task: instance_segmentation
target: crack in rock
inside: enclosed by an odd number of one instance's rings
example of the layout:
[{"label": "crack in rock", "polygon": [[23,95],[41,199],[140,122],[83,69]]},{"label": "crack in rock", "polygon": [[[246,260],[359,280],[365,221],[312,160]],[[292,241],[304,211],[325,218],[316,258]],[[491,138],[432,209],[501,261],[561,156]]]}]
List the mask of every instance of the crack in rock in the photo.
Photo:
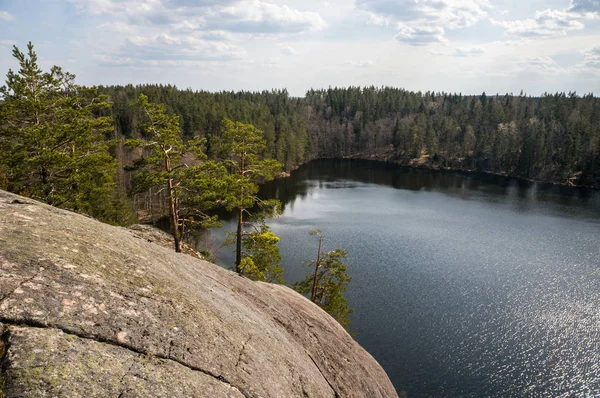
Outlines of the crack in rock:
[{"label": "crack in rock", "polygon": [[307,350],[306,353],[308,357],[309,357],[319,372],[332,390],[334,392],[335,398],[341,398],[340,394],[337,391],[324,374],[319,366],[315,360],[312,356]]},{"label": "crack in rock", "polygon": [[10,346],[9,340],[10,336],[10,332],[7,326],[0,324],[2,326],[1,330],[2,332],[0,336],[0,391],[0,397],[3,397],[7,395],[7,391],[6,390],[7,386],[5,382],[4,377],[9,367],[8,357],[8,353]]},{"label": "crack in rock", "polygon": [[7,300],[19,289],[27,283],[30,282],[40,275],[43,269],[44,268],[40,267],[33,276],[30,277],[26,279],[17,285],[14,290],[1,297],[0,300],[0,304]]},{"label": "crack in rock", "polygon": [[[135,365],[136,361],[134,360],[132,360],[132,362],[128,369],[127,370],[121,378],[119,382],[122,387],[124,382],[124,381],[127,376],[130,375],[131,371]],[[129,389],[127,388],[123,388],[123,389],[118,396],[118,398],[122,398],[125,393],[129,391]]]},{"label": "crack in rock", "polygon": [[101,336],[79,333],[75,331],[56,324],[47,324],[34,320],[25,318],[17,319],[6,318],[0,315],[0,323],[8,325],[23,327],[24,326],[45,329],[52,329],[59,330],[68,335],[71,335],[79,338],[116,346],[121,347],[141,355],[150,355],[160,359],[173,361],[193,371],[197,371],[213,378],[234,389],[246,398],[254,398],[233,384],[221,375],[217,375],[207,370],[191,365],[173,357],[168,357],[164,355],[151,353],[131,345],[107,338]]},{"label": "crack in rock", "polygon": [[[306,350],[305,351],[306,355],[308,356],[315,366],[323,378],[327,383],[334,393],[335,398],[342,398],[338,392],[330,382],[321,369],[311,354]],[[287,331],[291,330],[289,326],[276,317],[274,315],[273,320]],[[309,332],[311,336],[315,338],[318,343],[318,336],[311,332]],[[304,322],[311,330],[312,326],[304,320]],[[292,337],[296,338],[295,330],[292,334],[291,332]]]}]

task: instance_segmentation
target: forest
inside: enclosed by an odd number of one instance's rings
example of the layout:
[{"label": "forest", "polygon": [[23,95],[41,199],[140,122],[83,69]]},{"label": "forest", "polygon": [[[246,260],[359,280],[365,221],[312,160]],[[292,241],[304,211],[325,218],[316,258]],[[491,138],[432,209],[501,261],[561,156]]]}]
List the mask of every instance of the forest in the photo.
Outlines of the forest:
[{"label": "forest", "polygon": [[117,137],[139,136],[139,116],[131,104],[143,92],[151,101],[165,104],[169,112],[180,115],[183,137],[206,137],[210,154],[210,137],[218,131],[221,120],[227,118],[251,124],[264,131],[267,143],[264,155],[277,159],[288,171],[315,158],[347,157],[384,160],[417,167],[439,168],[485,172],[552,183],[598,187],[598,153],[600,149],[600,100],[592,95],[580,96],[575,93],[547,93],[539,97],[509,94],[488,96],[484,93],[477,96],[429,92],[414,92],[388,87],[356,87],[309,90],[304,98],[292,98],[286,90],[255,92],[217,92],[182,90],[170,85],[120,86],[98,87],[98,92],[108,96],[113,103],[112,114]]}]

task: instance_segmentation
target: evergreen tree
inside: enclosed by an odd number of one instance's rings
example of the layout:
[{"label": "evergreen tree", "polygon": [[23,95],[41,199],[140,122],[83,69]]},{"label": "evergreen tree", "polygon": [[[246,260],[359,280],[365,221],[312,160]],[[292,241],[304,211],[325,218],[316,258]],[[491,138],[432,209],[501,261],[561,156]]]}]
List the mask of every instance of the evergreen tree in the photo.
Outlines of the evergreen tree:
[{"label": "evergreen tree", "polygon": [[[172,86],[146,85],[102,88],[103,92],[110,94],[117,106],[112,110],[117,132],[134,136],[140,132],[136,125],[140,115],[124,106],[124,96],[131,101],[141,92],[147,93],[151,101],[164,102],[169,111],[180,115],[184,137],[200,136],[207,138],[207,155],[213,156],[213,136],[218,136],[221,120],[225,118],[251,124],[263,131],[267,144],[263,155],[275,158],[289,170],[309,160],[324,157],[376,157],[405,164],[426,153],[433,156],[422,158],[425,166],[484,171],[556,182],[600,186],[596,173],[599,147],[595,144],[600,138],[600,100],[592,95],[579,97],[572,93],[545,94],[538,98],[521,96],[465,96],[461,94],[412,92],[390,87],[354,87],[307,91],[305,98],[293,98],[284,90],[279,91],[210,93],[201,91],[179,90]],[[535,138],[530,154],[546,155],[537,164],[532,158],[531,169],[519,161],[528,126],[532,122],[544,127],[542,140]],[[518,128],[508,134],[506,128],[512,124]]]},{"label": "evergreen tree", "polygon": [[[283,284],[283,269],[280,264],[281,262],[281,257],[279,249],[277,245],[280,239],[270,229],[262,219],[259,226],[250,231],[242,233],[242,259],[240,265],[240,274],[254,280]],[[233,237],[235,241],[235,233]]]},{"label": "evergreen tree", "polygon": [[107,138],[113,130],[110,117],[101,115],[108,113],[111,105],[105,95],[98,95],[95,88],[84,88],[75,84],[75,76],[54,65],[49,72],[42,72],[33,45],[29,42],[27,55],[14,46],[13,55],[19,63],[20,68],[17,73],[9,70],[5,86],[0,88],[0,94],[3,100],[0,104],[0,148],[2,155],[0,162],[0,179],[5,187],[14,192],[40,200],[52,205],[85,213],[105,221],[119,224],[131,221],[132,213],[127,202],[119,191],[115,181],[117,165],[109,150],[113,143]]},{"label": "evergreen tree", "polygon": [[[198,225],[209,227],[218,225],[216,217],[208,215],[205,211],[215,207],[224,192],[225,167],[214,162],[207,162],[204,151],[205,139],[192,139],[186,145],[182,138],[178,116],[168,114],[164,105],[149,103],[148,97],[142,94],[139,98],[139,104],[145,115],[145,122],[141,128],[149,136],[149,140],[131,139],[126,142],[131,147],[143,147],[148,155],[135,159],[133,170],[137,171],[134,177],[134,190],[144,191],[153,186],[161,186],[166,189],[170,226],[176,252],[180,252],[187,227]],[[187,155],[195,155],[189,160],[195,163],[188,164],[184,160]]]},{"label": "evergreen tree", "polygon": [[228,210],[235,210],[237,215],[237,229],[235,233],[235,247],[236,255],[235,268],[237,273],[242,274],[242,261],[243,255],[242,251],[244,232],[245,216],[250,214],[250,209],[257,207],[256,211],[262,211],[266,216],[278,214],[280,205],[278,200],[261,200],[257,195],[260,183],[274,179],[282,171],[282,165],[274,159],[264,159],[262,155],[266,148],[267,144],[262,131],[257,129],[252,125],[224,119],[222,123],[223,127],[222,135],[216,139],[216,151],[221,160],[226,166],[229,173],[227,180],[227,193],[224,203]]},{"label": "evergreen tree", "polygon": [[343,250],[338,248],[331,251],[322,251],[324,236],[320,230],[314,230],[309,232],[310,235],[314,235],[318,237],[318,247],[316,260],[312,261],[307,266],[314,267],[314,271],[307,274],[304,280],[294,283],[293,288],[301,294],[307,294],[311,301],[317,304],[336,319],[343,327],[347,328],[351,321],[349,315],[354,311],[348,307],[347,299],[344,295],[352,278],[346,274],[347,267],[343,264],[343,260],[347,258],[347,253]]}]

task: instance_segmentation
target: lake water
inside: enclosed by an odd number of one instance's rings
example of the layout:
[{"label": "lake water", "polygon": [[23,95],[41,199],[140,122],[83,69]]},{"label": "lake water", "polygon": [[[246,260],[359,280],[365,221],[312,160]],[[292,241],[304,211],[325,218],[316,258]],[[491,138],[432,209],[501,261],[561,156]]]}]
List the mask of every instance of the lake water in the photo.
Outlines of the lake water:
[{"label": "lake water", "polygon": [[[380,362],[399,392],[404,391],[410,397],[433,396],[576,396],[600,394],[600,192],[525,182],[493,176],[412,170],[378,162],[343,160],[320,160],[304,165],[289,177],[263,187],[263,195],[280,199],[284,204],[284,214],[269,223],[279,236],[286,281],[290,283],[303,278],[308,269],[305,265],[316,253],[316,238],[308,235],[309,230],[319,228],[326,236],[325,251],[339,247],[348,251],[348,272],[353,277],[347,295],[354,312],[351,326],[358,342]],[[219,253],[218,263],[233,264],[233,254],[226,248]]]}]

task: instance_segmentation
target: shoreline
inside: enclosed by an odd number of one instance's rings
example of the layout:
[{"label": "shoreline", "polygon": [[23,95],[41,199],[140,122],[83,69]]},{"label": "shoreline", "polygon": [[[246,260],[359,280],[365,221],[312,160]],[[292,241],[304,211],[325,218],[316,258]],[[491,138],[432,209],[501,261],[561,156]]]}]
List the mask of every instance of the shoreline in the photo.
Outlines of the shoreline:
[{"label": "shoreline", "polygon": [[428,162],[423,162],[417,163],[418,159],[413,159],[410,161],[391,160],[383,158],[377,157],[377,155],[366,155],[356,154],[358,155],[338,156],[326,156],[313,158],[289,170],[286,170],[285,174],[277,178],[289,177],[290,173],[302,166],[312,161],[329,159],[352,160],[361,160],[372,161],[395,165],[411,169],[420,170],[454,172],[458,172],[471,175],[476,174],[481,174],[534,183],[553,185],[558,187],[588,189],[596,191],[600,191],[600,184],[596,186],[581,184],[570,184],[553,181],[528,178],[506,174],[499,173],[488,171],[465,169],[452,167],[445,167],[440,165],[432,164]]}]

